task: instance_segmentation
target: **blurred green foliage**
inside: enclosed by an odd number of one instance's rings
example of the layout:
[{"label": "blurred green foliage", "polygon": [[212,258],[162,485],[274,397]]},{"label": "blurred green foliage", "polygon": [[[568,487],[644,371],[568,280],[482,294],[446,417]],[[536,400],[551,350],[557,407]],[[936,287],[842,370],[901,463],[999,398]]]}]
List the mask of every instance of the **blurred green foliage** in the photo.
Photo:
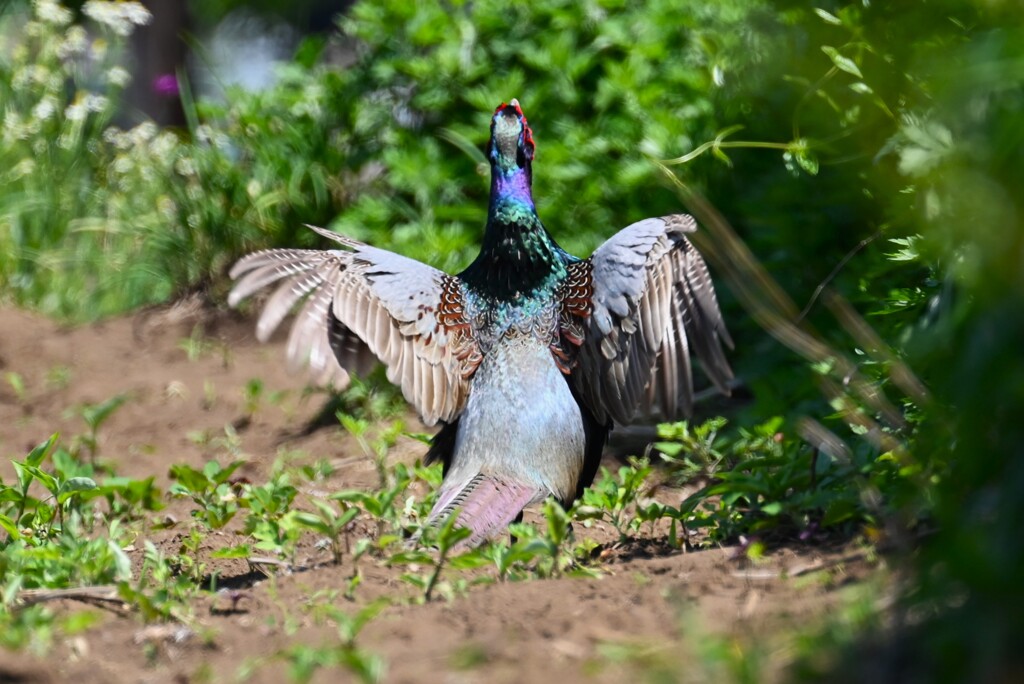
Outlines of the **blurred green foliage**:
[{"label": "blurred green foliage", "polygon": [[[908,621],[865,640],[875,672],[890,681],[1009,681],[1020,670],[1024,544],[1016,527],[1024,517],[1024,317],[1024,237],[1019,177],[1024,163],[1024,10],[1010,0],[940,0],[924,3],[823,2],[817,9],[786,0],[674,1],[424,2],[414,4],[358,2],[341,21],[343,43],[356,54],[345,67],[329,64],[323,40],[309,40],[265,92],[229,91],[225,102],[187,101],[188,129],[109,128],[123,75],[114,70],[119,38],[100,26],[98,37],[40,14],[0,54],[0,95],[4,101],[0,171],[0,280],[6,300],[70,318],[90,319],[200,290],[219,302],[227,266],[242,253],[259,247],[318,245],[301,223],[318,223],[452,271],[468,264],[484,224],[488,180],[482,151],[493,106],[518,96],[532,122],[538,146],[535,186],[540,216],[563,247],[583,255],[627,222],[686,208],[658,160],[721,211],[796,305],[802,328],[844,356],[897,408],[897,421],[849,389],[826,358],[809,365],[762,332],[723,288],[727,318],[739,344],[735,365],[756,399],[733,416],[741,435],[724,444],[679,430],[664,433],[665,443],[704,448],[711,458],[679,465],[716,477],[702,519],[725,538],[750,530],[882,524],[896,541],[931,530],[916,561],[917,580],[899,608]],[[792,438],[806,414],[843,444],[822,461]],[[861,680],[867,659],[815,658],[815,675]],[[930,397],[908,390],[907,363],[930,390]],[[842,307],[846,301],[872,324],[868,335]],[[777,414],[779,440],[758,424]],[[756,454],[742,449],[760,438]]]}]

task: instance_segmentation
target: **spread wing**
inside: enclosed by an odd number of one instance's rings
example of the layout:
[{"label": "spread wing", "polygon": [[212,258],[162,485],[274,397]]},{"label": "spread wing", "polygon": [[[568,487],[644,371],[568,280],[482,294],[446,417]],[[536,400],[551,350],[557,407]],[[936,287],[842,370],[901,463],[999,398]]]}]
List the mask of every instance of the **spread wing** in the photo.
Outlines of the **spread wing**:
[{"label": "spread wing", "polygon": [[659,412],[668,417],[691,413],[693,400],[691,350],[715,386],[726,395],[732,374],[721,345],[733,346],[725,327],[705,262],[685,235],[696,230],[696,222],[688,215],[674,215],[660,218],[650,218],[628,226],[600,246],[589,259],[569,264],[570,273],[562,289],[560,329],[562,348],[574,344],[571,355],[576,359],[569,376],[583,402],[601,420],[627,424],[635,415]]},{"label": "spread wing", "polygon": [[316,380],[323,383],[346,378],[343,366],[363,373],[377,358],[385,364],[389,380],[400,386],[406,399],[417,409],[426,424],[454,420],[464,408],[469,389],[469,380],[481,359],[480,352],[464,314],[462,286],[456,278],[411,259],[311,226],[313,230],[347,248],[327,251],[287,249],[264,250],[244,257],[231,270],[230,276],[237,281],[227,301],[233,306],[263,288],[280,283],[266,303],[257,324],[257,338],[264,342],[293,308],[304,300],[293,323],[287,346],[287,358],[291,368],[308,365]]}]

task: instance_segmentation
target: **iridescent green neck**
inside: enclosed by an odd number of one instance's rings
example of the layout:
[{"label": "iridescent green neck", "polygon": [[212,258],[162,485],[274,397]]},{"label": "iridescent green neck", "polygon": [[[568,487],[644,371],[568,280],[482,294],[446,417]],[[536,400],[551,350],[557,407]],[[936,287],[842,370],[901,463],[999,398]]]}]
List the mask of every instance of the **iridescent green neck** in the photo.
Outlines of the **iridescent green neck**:
[{"label": "iridescent green neck", "polygon": [[487,223],[480,253],[474,261],[460,276],[474,292],[488,299],[518,301],[529,297],[546,295],[565,274],[565,266],[561,250],[545,229],[536,213],[531,192],[531,171],[529,163],[522,167],[507,168],[496,160],[492,162],[491,196]]}]

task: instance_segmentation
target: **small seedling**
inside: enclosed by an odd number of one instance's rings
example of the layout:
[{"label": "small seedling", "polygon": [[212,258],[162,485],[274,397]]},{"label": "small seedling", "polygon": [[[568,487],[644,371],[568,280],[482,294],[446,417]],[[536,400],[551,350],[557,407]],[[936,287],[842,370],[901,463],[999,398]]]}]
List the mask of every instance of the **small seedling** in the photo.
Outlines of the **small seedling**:
[{"label": "small seedling", "polygon": [[341,506],[340,512],[328,503],[314,498],[312,502],[316,509],[316,513],[301,511],[296,513],[296,521],[307,528],[326,537],[330,541],[333,562],[337,565],[341,563],[343,547],[345,552],[349,552],[349,542],[347,534],[343,545],[341,539],[349,524],[355,519],[359,512],[357,507],[348,505],[343,501],[339,502]]},{"label": "small seedling", "polygon": [[622,466],[614,477],[607,469],[602,468],[599,479],[585,492],[577,509],[583,518],[591,518],[604,519],[611,523],[620,534],[620,541],[628,538],[637,529],[639,522],[634,516],[635,506],[646,481],[651,472],[651,467],[647,459],[633,459],[628,466]]},{"label": "small seedling", "polygon": [[14,392],[19,403],[24,404],[27,399],[27,394],[24,379],[19,373],[12,371],[5,373],[5,379]]},{"label": "small seedling", "polygon": [[711,418],[698,426],[692,427],[687,421],[659,425],[657,429],[659,441],[651,445],[669,466],[669,470],[679,482],[687,482],[698,476],[710,476],[715,473],[725,456],[717,444],[719,432],[728,424],[725,418]]},{"label": "small seedling", "polygon": [[217,399],[217,394],[215,386],[211,380],[204,380],[203,389],[202,409],[209,411],[215,406]]},{"label": "small seedling", "polygon": [[264,385],[261,379],[253,378],[248,381],[243,389],[244,409],[244,419],[249,423],[253,420],[261,405],[264,391]]},{"label": "small seedling", "polygon": [[55,365],[48,370],[46,376],[46,385],[53,389],[59,390],[67,388],[70,384],[72,376],[72,371],[68,366],[62,365]]},{"label": "small seedling", "polygon": [[179,342],[178,347],[184,351],[188,360],[194,362],[200,359],[203,355],[211,350],[212,346],[205,338],[202,326],[196,324],[193,328],[189,337]]},{"label": "small seedling", "polygon": [[90,463],[95,463],[99,448],[99,431],[102,426],[113,414],[119,408],[130,398],[128,394],[119,394],[103,402],[96,404],[85,404],[79,408],[79,415],[85,423],[88,430],[86,434],[78,436],[74,448],[75,452],[87,451]]},{"label": "small seedling", "polygon": [[364,684],[379,682],[383,675],[383,662],[379,657],[369,653],[357,646],[356,640],[362,629],[389,605],[387,601],[380,600],[369,604],[352,615],[332,606],[323,611],[327,618],[336,624],[338,632],[338,642],[317,646],[298,644],[283,651],[277,655],[289,664],[289,674],[292,680],[298,682],[309,682],[317,670],[323,668],[341,668],[353,674]]},{"label": "small seedling", "polygon": [[228,523],[238,511],[238,498],[230,482],[232,475],[245,461],[237,460],[223,467],[216,461],[209,461],[201,471],[184,464],[173,465],[169,474],[175,481],[169,489],[170,495],[189,498],[198,506],[191,512],[194,518],[203,522],[212,529],[219,529]]}]

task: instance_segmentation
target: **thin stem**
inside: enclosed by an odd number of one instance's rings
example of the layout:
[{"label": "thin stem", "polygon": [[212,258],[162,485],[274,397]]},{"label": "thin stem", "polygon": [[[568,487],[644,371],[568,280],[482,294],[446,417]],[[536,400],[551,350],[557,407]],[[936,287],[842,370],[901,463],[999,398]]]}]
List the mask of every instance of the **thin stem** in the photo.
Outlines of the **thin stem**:
[{"label": "thin stem", "polygon": [[803,107],[813,94],[817,92],[832,78],[839,72],[838,67],[833,66],[815,83],[805,92],[794,108],[792,120],[793,136],[795,140],[800,138],[798,118]]},{"label": "thin stem", "polygon": [[794,146],[793,143],[783,143],[763,141],[722,141],[719,137],[714,140],[707,142],[699,146],[689,153],[677,158],[663,161],[662,163],[666,165],[676,165],[688,163],[710,149],[743,148],[789,150]]},{"label": "thin stem", "polygon": [[447,544],[442,544],[439,553],[438,561],[434,568],[424,593],[424,598],[425,602],[429,602],[433,591],[439,579],[443,565],[446,559],[448,551]]},{"label": "thin stem", "polygon": [[798,323],[805,318],[824,289],[838,274],[849,261],[862,249],[881,235],[882,230],[880,230],[862,240],[849,251],[837,264],[828,275],[816,288],[807,304],[794,321]]}]

